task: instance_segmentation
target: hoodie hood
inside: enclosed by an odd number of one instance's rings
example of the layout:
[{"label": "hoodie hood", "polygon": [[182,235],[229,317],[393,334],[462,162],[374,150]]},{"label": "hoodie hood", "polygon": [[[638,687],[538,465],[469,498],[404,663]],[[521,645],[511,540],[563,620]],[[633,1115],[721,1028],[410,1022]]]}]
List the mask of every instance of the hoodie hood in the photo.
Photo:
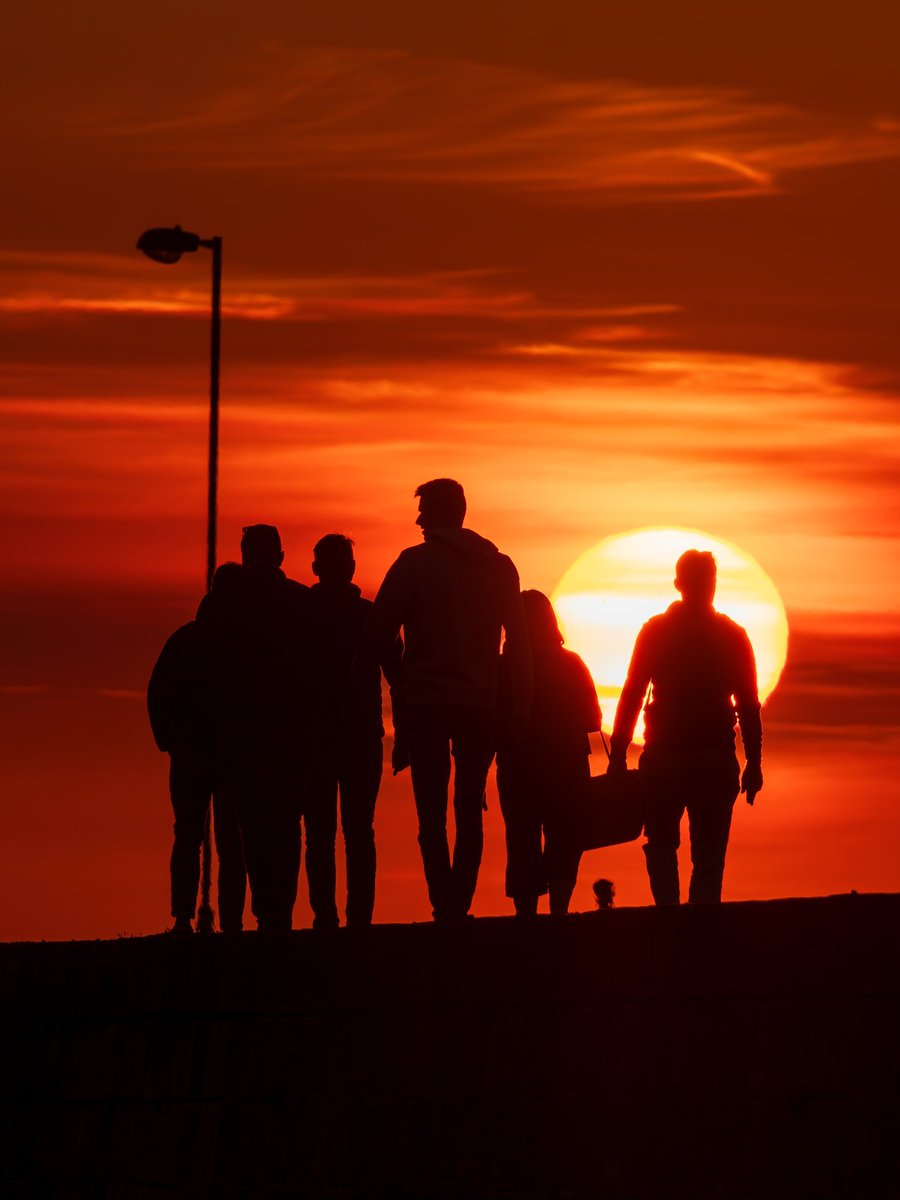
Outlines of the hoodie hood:
[{"label": "hoodie hood", "polygon": [[425,542],[447,546],[451,551],[468,559],[478,559],[499,555],[499,550],[493,543],[467,528],[455,527],[437,527],[425,532]]}]

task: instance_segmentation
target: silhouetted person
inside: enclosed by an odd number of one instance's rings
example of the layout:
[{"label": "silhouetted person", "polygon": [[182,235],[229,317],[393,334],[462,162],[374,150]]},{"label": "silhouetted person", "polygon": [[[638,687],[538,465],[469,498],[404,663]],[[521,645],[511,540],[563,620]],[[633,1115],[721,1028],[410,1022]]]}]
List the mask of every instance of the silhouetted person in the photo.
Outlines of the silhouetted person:
[{"label": "silhouetted person", "polygon": [[[223,932],[241,931],[246,888],[246,876],[240,832],[231,799],[222,793],[217,770],[210,664],[201,630],[193,620],[180,628],[168,639],[154,667],[147,691],[148,712],[157,747],[170,755],[169,787],[175,819],[173,848],[170,861],[172,914],[175,932],[192,933],[200,872],[200,851],[212,797],[214,833],[219,862],[218,879],[219,920]],[[213,580],[213,590],[219,597],[235,587],[242,569],[236,562],[220,565]]]},{"label": "silhouetted person", "polygon": [[224,792],[232,796],[240,825],[251,892],[251,905],[261,931],[289,931],[300,866],[300,816],[309,767],[309,750],[315,739],[316,632],[308,587],[286,577],[281,567],[284,555],[278,530],[269,524],[245,527],[241,543],[243,569],[239,588],[222,600],[211,592],[200,605],[197,621],[210,641],[217,713],[217,750]]},{"label": "silhouetted person", "polygon": [[[371,924],[375,897],[376,857],[374,813],[382,772],[384,727],[382,717],[381,670],[377,662],[350,677],[361,633],[371,617],[373,605],[352,582],[356,570],[352,539],[336,533],[320,538],[314,549],[313,573],[319,580],[310,590],[320,638],[319,696],[321,707],[318,742],[304,812],[306,835],[306,869],[315,929],[337,928],[339,921],[336,903],[335,854],[338,796],[346,856],[347,895],[346,920],[348,927]],[[397,676],[401,647],[398,639],[383,667],[390,682]]]},{"label": "silhouetted person", "polygon": [[[539,896],[549,891],[551,914],[565,915],[574,889],[582,851],[577,822],[578,811],[590,775],[589,758],[591,750],[588,733],[599,729],[601,717],[596,690],[588,668],[577,654],[565,649],[554,609],[546,595],[533,589],[521,594],[530,647],[533,677],[531,711],[522,730],[510,730],[514,737],[501,736],[497,759],[497,779],[500,802],[506,826],[507,861],[506,894],[513,899],[517,915],[525,917],[535,915]],[[511,681],[506,680],[506,667],[515,645],[508,639],[501,660],[501,697],[505,696]],[[501,710],[501,731],[505,724]]]},{"label": "silhouetted person", "polygon": [[[690,903],[719,902],[733,807],[740,788],[750,805],[762,787],[760,707],[753,651],[744,629],[712,607],[716,588],[716,563],[712,554],[690,549],[677,560],[675,586],[683,598],[645,624],[637,639],[614,723],[609,771],[624,770],[627,751],[648,686],[652,689],[645,710],[645,746],[640,763],[647,807],[645,856],[654,900],[658,904],[677,904],[680,900],[677,854],[682,814],[688,811],[693,869],[689,894]],[[735,720],[737,716],[747,762],[741,779],[735,751]]]},{"label": "silhouetted person", "polygon": [[[510,661],[513,695],[525,709],[530,701],[530,669],[516,568],[491,542],[462,527],[466,509],[464,491],[456,481],[437,478],[416,489],[424,544],[404,550],[389,570],[376,598],[372,633],[373,651],[360,657],[360,662],[383,660],[402,626],[404,646],[393,719],[408,748],[419,827],[419,840],[430,898],[436,921],[459,921],[468,913],[476,887],[483,846],[482,815],[486,778],[495,750],[497,690],[501,628],[518,648]],[[447,811],[452,752],[454,763],[454,804],[456,836],[452,862],[447,837]]]}]

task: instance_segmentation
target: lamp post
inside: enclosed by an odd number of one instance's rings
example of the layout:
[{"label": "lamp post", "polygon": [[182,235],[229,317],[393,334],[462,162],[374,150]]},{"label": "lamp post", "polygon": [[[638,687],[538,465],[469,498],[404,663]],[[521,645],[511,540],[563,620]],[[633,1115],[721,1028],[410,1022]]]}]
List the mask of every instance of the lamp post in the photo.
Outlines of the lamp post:
[{"label": "lamp post", "polygon": [[[153,228],[146,231],[138,239],[137,248],[156,262],[170,265],[178,262],[184,253],[194,253],[201,247],[212,250],[209,441],[208,474],[206,588],[211,590],[216,567],[220,352],[222,248],[222,237],[206,238],[184,231],[177,225],[173,228]],[[201,896],[197,920],[197,932],[212,933],[215,923],[215,916],[210,902],[211,876],[210,811],[208,807],[204,827],[201,861]]]},{"label": "lamp post", "polygon": [[210,591],[216,567],[218,454],[221,305],[222,237],[203,239],[197,234],[186,232],[177,225],[173,228],[155,228],[145,231],[138,240],[137,248],[156,262],[167,264],[177,263],[184,253],[192,253],[203,247],[212,250],[209,442],[208,481],[206,585]]}]

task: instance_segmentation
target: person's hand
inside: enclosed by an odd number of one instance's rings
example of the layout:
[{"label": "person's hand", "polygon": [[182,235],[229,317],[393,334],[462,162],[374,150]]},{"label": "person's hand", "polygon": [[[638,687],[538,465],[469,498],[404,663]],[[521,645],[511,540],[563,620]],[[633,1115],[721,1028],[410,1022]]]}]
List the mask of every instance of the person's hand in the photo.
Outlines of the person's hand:
[{"label": "person's hand", "polygon": [[746,795],[747,805],[753,806],[756,795],[763,789],[763,778],[760,763],[748,763],[745,767],[741,781],[741,793]]},{"label": "person's hand", "polygon": [[627,762],[625,753],[613,751],[612,750],[605,773],[609,775],[621,775],[627,773]]}]

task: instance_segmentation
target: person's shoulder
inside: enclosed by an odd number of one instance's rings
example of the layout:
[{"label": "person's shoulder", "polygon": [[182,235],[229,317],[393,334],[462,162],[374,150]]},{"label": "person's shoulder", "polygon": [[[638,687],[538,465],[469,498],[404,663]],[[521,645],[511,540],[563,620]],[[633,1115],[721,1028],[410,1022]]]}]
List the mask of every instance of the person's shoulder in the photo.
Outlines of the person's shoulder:
[{"label": "person's shoulder", "polygon": [[164,648],[164,652],[175,652],[184,647],[189,645],[195,640],[197,633],[197,625],[195,620],[191,620],[178,628],[170,635],[165,644]]},{"label": "person's shoulder", "polygon": [[742,642],[748,638],[745,628],[726,614],[715,609],[713,616],[716,627],[726,636],[736,641]]},{"label": "person's shoulder", "polygon": [[561,661],[566,669],[573,675],[582,675],[589,674],[589,669],[583,659],[576,652],[560,646],[560,651]]},{"label": "person's shoulder", "polygon": [[677,619],[677,614],[673,606],[663,612],[650,617],[643,625],[640,632],[646,636],[652,636],[665,633],[669,628]]}]

